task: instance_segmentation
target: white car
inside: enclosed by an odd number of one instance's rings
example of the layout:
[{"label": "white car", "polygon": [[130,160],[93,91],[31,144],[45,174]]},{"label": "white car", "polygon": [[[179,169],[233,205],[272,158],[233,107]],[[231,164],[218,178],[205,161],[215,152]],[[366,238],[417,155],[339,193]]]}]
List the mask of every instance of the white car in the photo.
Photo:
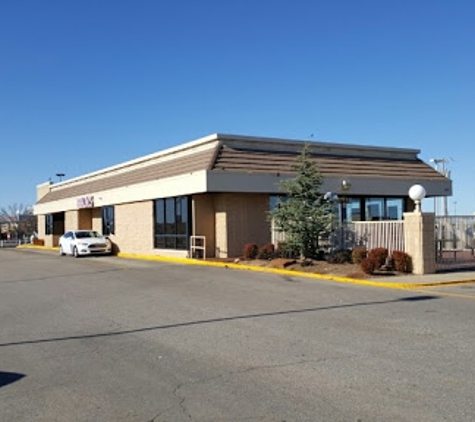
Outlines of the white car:
[{"label": "white car", "polygon": [[60,237],[59,242],[59,250],[61,256],[68,254],[78,257],[83,255],[104,254],[111,254],[112,250],[112,245],[109,239],[93,230],[72,230],[74,231],[69,231]]}]

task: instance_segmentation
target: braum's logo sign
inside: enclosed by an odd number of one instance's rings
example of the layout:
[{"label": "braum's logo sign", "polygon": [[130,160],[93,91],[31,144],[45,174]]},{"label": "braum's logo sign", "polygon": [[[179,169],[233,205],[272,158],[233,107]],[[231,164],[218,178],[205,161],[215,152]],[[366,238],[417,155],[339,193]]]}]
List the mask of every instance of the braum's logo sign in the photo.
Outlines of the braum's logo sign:
[{"label": "braum's logo sign", "polygon": [[82,197],[77,199],[77,207],[80,208],[93,208],[94,206],[94,197],[92,196],[85,196],[87,197]]}]

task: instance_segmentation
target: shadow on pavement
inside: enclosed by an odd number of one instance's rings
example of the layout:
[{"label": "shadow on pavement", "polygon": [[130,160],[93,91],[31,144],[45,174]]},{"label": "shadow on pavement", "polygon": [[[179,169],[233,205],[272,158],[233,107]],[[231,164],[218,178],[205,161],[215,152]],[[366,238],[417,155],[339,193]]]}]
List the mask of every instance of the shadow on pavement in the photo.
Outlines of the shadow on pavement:
[{"label": "shadow on pavement", "polygon": [[49,343],[73,340],[90,339],[123,335],[162,330],[208,324],[249,319],[255,319],[269,317],[321,311],[327,311],[346,308],[365,306],[378,305],[401,302],[412,302],[436,299],[440,299],[438,296],[424,295],[380,301],[346,304],[292,310],[278,311],[263,313],[222,317],[204,320],[191,321],[179,323],[157,326],[146,327],[134,329],[110,332],[51,338],[39,339],[0,343],[0,347],[6,347],[33,344]]},{"label": "shadow on pavement", "polygon": [[0,371],[0,388],[1,388],[7,385],[15,382],[21,379],[26,375],[12,372],[6,372]]}]

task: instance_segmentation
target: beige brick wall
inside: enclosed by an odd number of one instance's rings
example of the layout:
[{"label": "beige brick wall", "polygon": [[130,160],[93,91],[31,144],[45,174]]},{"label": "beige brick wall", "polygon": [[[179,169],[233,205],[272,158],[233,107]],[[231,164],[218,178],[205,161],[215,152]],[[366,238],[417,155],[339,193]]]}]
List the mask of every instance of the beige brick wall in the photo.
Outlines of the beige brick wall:
[{"label": "beige brick wall", "polygon": [[[238,257],[242,255],[243,246],[247,243],[253,242],[261,246],[271,241],[270,223],[267,219],[267,213],[269,209],[269,196],[265,194],[203,194],[193,196],[194,220],[194,235],[206,235],[207,250],[206,257]],[[177,256],[187,256],[188,251],[158,250],[153,247],[154,220],[153,201],[144,201],[115,206],[115,234],[110,236],[118,251],[130,253],[143,254]],[[90,228],[102,232],[101,208],[69,211],[65,213],[65,231],[80,228],[86,229]],[[55,243],[54,238],[48,239],[44,236],[45,226],[45,216],[38,216],[38,223],[40,238],[42,232],[46,243]]]},{"label": "beige brick wall", "polygon": [[265,194],[219,194],[215,196],[215,206],[216,214],[215,218],[216,236],[216,244],[217,256],[222,257],[238,257],[242,255],[243,246],[247,243],[256,243],[261,246],[267,243],[271,242],[271,234],[270,223],[267,219],[267,213],[269,210],[269,195]]},{"label": "beige brick wall", "polygon": [[37,201],[38,201],[50,192],[52,183],[51,182],[47,182],[37,186]]},{"label": "beige brick wall", "polygon": [[153,247],[153,235],[154,231],[153,222],[153,201],[146,201],[127,204],[115,205],[115,234],[110,236],[111,240],[116,244],[120,252],[124,252],[142,254],[157,254]]},{"label": "beige brick wall", "polygon": [[79,210],[70,210],[65,212],[65,231],[76,230],[80,229],[81,230],[88,230],[92,229],[92,221],[93,209],[81,209]]},{"label": "beige brick wall", "polygon": [[76,230],[80,227],[78,227],[79,214],[78,210],[71,210],[65,212],[65,231]]},{"label": "beige brick wall", "polygon": [[193,201],[194,218],[193,223],[193,234],[197,236],[205,236],[206,240],[206,257],[215,257],[215,213],[213,196],[210,194],[203,194],[201,195],[193,195],[192,201]]},{"label": "beige brick wall", "polygon": [[102,233],[102,219],[101,208],[93,208],[91,213],[92,227],[91,225],[92,230],[94,230],[100,233]]},{"label": "beige brick wall", "polygon": [[45,238],[46,224],[45,225],[46,222],[45,215],[38,215],[37,218],[37,224],[38,234],[38,238],[43,239]]},{"label": "beige brick wall", "polygon": [[413,274],[419,275],[428,274],[436,273],[435,238],[435,215],[432,213],[425,213],[414,212],[410,213],[404,213],[405,252],[411,256],[413,265]]},{"label": "beige brick wall", "polygon": [[44,240],[44,245],[48,247],[53,247],[58,245],[59,239],[60,236],[56,235],[47,235],[45,234],[46,230],[46,220],[45,215],[38,215],[37,217],[38,229],[38,238]]}]

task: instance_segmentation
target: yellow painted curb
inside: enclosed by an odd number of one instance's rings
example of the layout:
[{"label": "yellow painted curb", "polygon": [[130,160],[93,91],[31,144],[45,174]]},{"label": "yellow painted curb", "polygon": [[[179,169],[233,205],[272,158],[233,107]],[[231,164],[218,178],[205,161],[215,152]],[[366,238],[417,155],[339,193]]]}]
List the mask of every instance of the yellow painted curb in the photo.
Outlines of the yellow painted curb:
[{"label": "yellow painted curb", "polygon": [[23,249],[35,249],[44,250],[57,251],[60,249],[57,247],[52,247],[37,245],[26,244],[24,245],[20,245],[16,246],[16,248]]},{"label": "yellow painted curb", "polygon": [[[315,279],[336,281],[337,282],[388,288],[399,289],[411,289],[435,285],[439,285],[444,283],[430,283],[426,284],[420,283],[393,283],[373,281],[328,275],[302,272],[291,270],[278,269],[231,263],[213,262],[187,258],[179,258],[159,256],[124,253],[118,253],[118,256],[122,258],[146,260],[151,261],[167,262],[179,264],[196,265],[243,270],[276,274]],[[450,282],[453,283],[461,283],[459,282]]]},{"label": "yellow painted curb", "polygon": [[[295,277],[335,281],[336,282],[370,286],[383,288],[400,289],[404,290],[415,289],[423,287],[440,287],[475,283],[475,280],[446,281],[425,283],[396,283],[382,282],[359,279],[329,275],[303,272],[290,270],[262,267],[240,264],[209,261],[187,258],[166,257],[155,255],[147,255],[127,253],[120,252],[116,255],[121,258],[154,261],[175,263],[178,264],[195,265],[242,270],[284,275]],[[28,249],[33,249],[53,251],[58,251],[59,247],[49,247],[37,245],[25,244],[27,245],[19,245],[15,248]]]}]

